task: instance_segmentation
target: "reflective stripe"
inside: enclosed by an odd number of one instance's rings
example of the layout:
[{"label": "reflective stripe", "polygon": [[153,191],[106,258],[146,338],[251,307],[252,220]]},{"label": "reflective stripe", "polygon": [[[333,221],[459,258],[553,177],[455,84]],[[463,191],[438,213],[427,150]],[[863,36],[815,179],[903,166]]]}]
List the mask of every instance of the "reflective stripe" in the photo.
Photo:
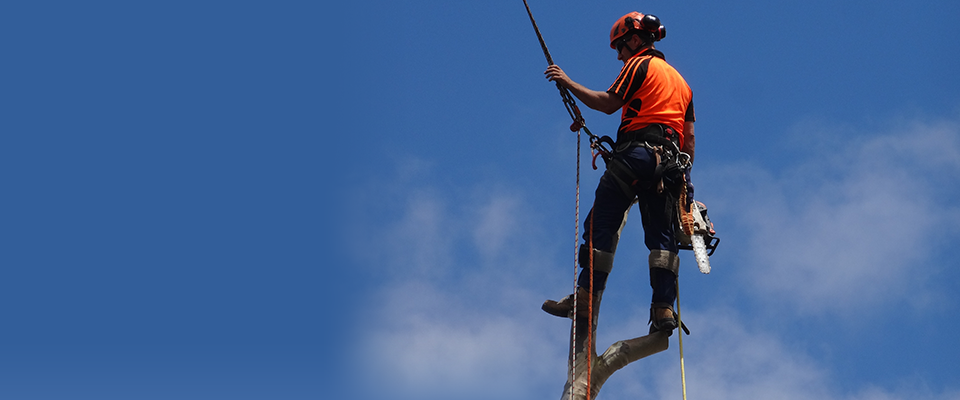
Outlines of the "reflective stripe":
[{"label": "reflective stripe", "polygon": [[649,262],[650,268],[660,268],[669,270],[678,275],[679,267],[679,258],[677,253],[672,252],[665,250],[651,250],[649,257]]}]

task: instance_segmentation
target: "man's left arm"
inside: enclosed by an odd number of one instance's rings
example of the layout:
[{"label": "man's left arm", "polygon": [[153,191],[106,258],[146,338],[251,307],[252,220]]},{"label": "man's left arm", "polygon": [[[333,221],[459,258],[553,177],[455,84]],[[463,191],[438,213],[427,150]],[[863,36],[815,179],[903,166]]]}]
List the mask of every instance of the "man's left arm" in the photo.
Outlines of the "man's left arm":
[{"label": "man's left arm", "polygon": [[694,121],[684,121],[684,143],[683,147],[681,151],[688,154],[692,163],[694,159],[695,147]]},{"label": "man's left arm", "polygon": [[684,117],[683,133],[684,139],[684,144],[681,151],[689,155],[691,164],[693,163],[695,150],[695,141],[694,122],[696,120],[693,101],[691,97],[687,106]]}]

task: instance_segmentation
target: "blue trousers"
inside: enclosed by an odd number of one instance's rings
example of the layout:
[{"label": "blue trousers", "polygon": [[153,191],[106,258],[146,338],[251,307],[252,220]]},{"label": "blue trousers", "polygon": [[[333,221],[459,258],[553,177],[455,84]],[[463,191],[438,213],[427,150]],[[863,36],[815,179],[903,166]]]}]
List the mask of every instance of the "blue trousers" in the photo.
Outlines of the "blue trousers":
[{"label": "blue trousers", "polygon": [[[657,165],[657,159],[653,151],[642,146],[638,146],[619,153],[615,156],[627,166],[638,179],[634,182],[626,182],[633,191],[628,194],[608,169],[601,178],[596,190],[594,204],[584,222],[583,241],[588,244],[592,243],[594,249],[610,253],[615,253],[627,214],[636,200],[639,206],[646,247],[651,250],[664,250],[677,253],[676,227],[675,204],[668,204],[668,196],[657,192],[654,172]],[[661,268],[650,268],[651,286],[653,290],[652,303],[674,304],[676,297],[676,275],[672,271]],[[580,263],[583,268],[578,279],[578,285],[586,289],[590,288],[589,259],[588,254],[581,254]],[[597,270],[594,274],[594,291],[604,290],[608,274]]]}]

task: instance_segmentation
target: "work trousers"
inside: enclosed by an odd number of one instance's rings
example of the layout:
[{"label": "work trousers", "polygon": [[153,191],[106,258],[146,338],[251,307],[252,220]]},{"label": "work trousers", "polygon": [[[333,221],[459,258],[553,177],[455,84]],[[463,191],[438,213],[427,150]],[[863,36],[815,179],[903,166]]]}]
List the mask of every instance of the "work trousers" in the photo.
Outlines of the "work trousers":
[{"label": "work trousers", "polygon": [[[674,204],[668,204],[668,196],[657,192],[657,179],[654,174],[658,162],[654,151],[642,146],[638,146],[622,151],[615,156],[633,171],[637,182],[623,182],[629,185],[632,193],[628,193],[608,169],[601,178],[595,193],[594,205],[584,221],[583,243],[592,244],[593,248],[604,252],[615,253],[627,215],[634,202],[638,203],[641,215],[641,221],[644,233],[644,243],[649,250],[664,250],[674,253],[678,251],[675,233],[677,221],[673,210]],[[651,286],[653,290],[652,303],[674,304],[676,297],[676,274],[669,270],[661,268],[650,268]],[[586,289],[590,288],[589,263],[589,254],[581,253],[579,262],[583,268],[578,279],[578,285]],[[603,291],[608,273],[597,271],[594,275],[594,291]]]}]

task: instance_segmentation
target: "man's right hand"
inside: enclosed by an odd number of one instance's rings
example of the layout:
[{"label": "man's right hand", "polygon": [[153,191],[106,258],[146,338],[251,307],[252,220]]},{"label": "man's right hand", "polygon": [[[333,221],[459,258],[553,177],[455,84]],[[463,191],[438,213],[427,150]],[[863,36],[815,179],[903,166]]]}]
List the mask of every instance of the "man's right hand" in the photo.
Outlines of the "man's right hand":
[{"label": "man's right hand", "polygon": [[561,83],[560,84],[565,87],[570,88],[572,81],[559,66],[554,64],[555,65],[550,65],[544,73],[549,81]]}]

